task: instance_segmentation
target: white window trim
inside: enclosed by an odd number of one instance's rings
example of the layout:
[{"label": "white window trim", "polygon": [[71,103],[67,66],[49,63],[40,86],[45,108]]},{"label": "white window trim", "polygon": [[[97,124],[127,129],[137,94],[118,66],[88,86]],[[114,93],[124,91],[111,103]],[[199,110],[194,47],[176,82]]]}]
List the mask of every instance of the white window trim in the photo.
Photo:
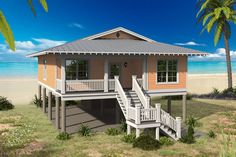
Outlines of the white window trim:
[{"label": "white window trim", "polygon": [[[177,59],[158,59],[156,63],[156,83],[157,85],[166,84],[179,84],[179,60]],[[176,60],[177,62],[177,78],[176,82],[168,82],[168,76],[167,78],[168,74],[168,61],[170,61],[171,60]],[[167,61],[166,74],[166,82],[158,82],[158,61],[164,61],[162,60]]]},{"label": "white window trim", "polygon": [[47,60],[45,59],[43,59],[43,80],[46,81],[47,79]]},{"label": "white window trim", "polygon": [[[65,59],[65,80],[66,78],[66,61],[69,60],[83,60],[87,61],[87,68],[88,72],[87,73],[88,77],[87,75],[88,79],[82,79],[85,80],[89,80],[90,74],[90,67],[89,63],[90,65],[90,60],[88,59],[75,59],[77,58],[73,59],[69,58],[67,59]],[[78,63],[76,63],[76,79],[74,80],[79,80],[78,77]]]}]

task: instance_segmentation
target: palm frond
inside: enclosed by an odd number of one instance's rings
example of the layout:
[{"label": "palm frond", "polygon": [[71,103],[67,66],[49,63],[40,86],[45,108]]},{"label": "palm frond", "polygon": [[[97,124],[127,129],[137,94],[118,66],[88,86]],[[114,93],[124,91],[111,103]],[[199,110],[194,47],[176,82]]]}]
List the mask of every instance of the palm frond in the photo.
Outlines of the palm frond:
[{"label": "palm frond", "polygon": [[203,21],[203,26],[204,26],[209,18],[215,14],[211,12],[211,13],[208,14],[204,16]]},{"label": "palm frond", "polygon": [[226,18],[229,19],[230,18],[231,10],[229,7],[223,7],[222,10]]},{"label": "palm frond", "polygon": [[207,26],[207,30],[209,33],[216,22],[218,20],[214,17],[208,22]]},{"label": "palm frond", "polygon": [[197,18],[201,12],[206,8],[208,3],[209,3],[210,0],[206,0],[201,6],[201,7],[196,16]]},{"label": "palm frond", "polygon": [[45,11],[48,12],[48,6],[46,0],[39,0]]},{"label": "palm frond", "polygon": [[231,35],[231,28],[229,23],[227,22],[225,22],[224,25],[224,33],[227,39],[229,39]]},{"label": "palm frond", "polygon": [[31,0],[27,0],[29,6],[31,10],[35,17],[36,16],[37,16],[33,3],[33,1]]},{"label": "palm frond", "polygon": [[222,21],[218,22],[218,23],[215,30],[214,37],[214,45],[216,46],[220,39],[222,35],[223,27],[223,22]]},{"label": "palm frond", "polygon": [[0,11],[0,31],[4,37],[6,41],[6,42],[10,48],[11,50],[15,51],[15,46],[14,37],[10,27],[2,11]]}]

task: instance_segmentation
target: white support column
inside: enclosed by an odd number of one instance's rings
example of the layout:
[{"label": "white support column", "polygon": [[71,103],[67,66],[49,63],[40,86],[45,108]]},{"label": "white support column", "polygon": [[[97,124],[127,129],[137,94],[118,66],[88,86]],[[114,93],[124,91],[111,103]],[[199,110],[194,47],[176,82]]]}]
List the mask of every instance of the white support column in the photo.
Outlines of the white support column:
[{"label": "white support column", "polygon": [[65,90],[66,92],[65,87],[65,83],[66,79],[65,76],[66,78],[65,73],[65,59],[61,59],[61,94],[65,94]]},{"label": "white support column", "polygon": [[61,132],[66,132],[66,103],[63,99],[61,102]]},{"label": "white support column", "polygon": [[104,66],[104,92],[108,92],[108,61],[109,60],[105,59]]},{"label": "white support column", "polygon": [[143,59],[142,71],[143,71],[142,75],[143,85],[144,90],[147,90],[147,58],[146,55]]},{"label": "white support column", "polygon": [[132,75],[132,91],[134,91],[134,81],[137,80],[137,76],[136,75]]},{"label": "white support column", "polygon": [[41,96],[41,85],[39,83],[38,88],[38,99],[42,100],[40,99],[42,99]]},{"label": "white support column", "polygon": [[161,104],[160,103],[156,103],[155,106],[155,107],[157,111],[157,116],[156,114],[157,117],[156,122],[159,122],[160,124],[161,120]]},{"label": "white support column", "polygon": [[131,127],[128,123],[127,126],[127,135],[131,134]]},{"label": "white support column", "polygon": [[160,134],[159,131],[160,133],[159,129],[160,131],[159,127],[156,127],[155,133],[156,135],[156,140],[159,140],[160,138]]},{"label": "white support column", "polygon": [[48,119],[51,120],[52,120],[52,92],[49,91],[48,94]]},{"label": "white support column", "polygon": [[187,121],[186,120],[186,95],[183,95],[182,98],[182,114],[183,122]]},{"label": "white support column", "polygon": [[140,135],[140,131],[141,132],[139,128],[136,128],[136,137],[137,139]]},{"label": "white support column", "polygon": [[56,103],[55,107],[56,105],[55,110],[56,108],[55,113],[55,120],[56,128],[59,129],[60,127],[60,110],[59,97],[57,96],[55,97],[56,101],[55,99]]},{"label": "white support column", "polygon": [[135,124],[140,124],[141,123],[140,114],[141,106],[140,105],[136,105],[135,108],[136,113],[135,111],[136,114],[135,117]]},{"label": "white support column", "polygon": [[43,112],[46,113],[46,89],[47,88],[43,87],[43,93],[42,100],[43,98],[42,102],[43,104],[42,103],[43,108]]},{"label": "white support column", "polygon": [[177,133],[177,138],[180,139],[181,137],[181,117],[176,117],[177,128],[176,135]]}]

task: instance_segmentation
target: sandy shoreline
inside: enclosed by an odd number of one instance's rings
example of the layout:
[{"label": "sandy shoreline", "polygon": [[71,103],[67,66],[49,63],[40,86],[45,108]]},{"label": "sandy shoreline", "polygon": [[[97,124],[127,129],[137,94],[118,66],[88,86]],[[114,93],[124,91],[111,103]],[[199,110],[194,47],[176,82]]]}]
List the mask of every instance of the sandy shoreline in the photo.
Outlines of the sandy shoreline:
[{"label": "sandy shoreline", "polygon": [[[27,104],[32,100],[34,96],[37,92],[37,79],[35,78],[29,78],[25,77],[19,78],[18,77],[14,78],[1,77],[0,80],[0,96],[4,96],[9,98],[14,104]],[[187,89],[189,93],[202,94],[207,93],[212,91],[213,87],[218,89],[221,90],[225,89],[227,86],[227,75],[225,74],[189,74],[187,80]],[[233,74],[233,85],[236,86],[236,74]]]}]

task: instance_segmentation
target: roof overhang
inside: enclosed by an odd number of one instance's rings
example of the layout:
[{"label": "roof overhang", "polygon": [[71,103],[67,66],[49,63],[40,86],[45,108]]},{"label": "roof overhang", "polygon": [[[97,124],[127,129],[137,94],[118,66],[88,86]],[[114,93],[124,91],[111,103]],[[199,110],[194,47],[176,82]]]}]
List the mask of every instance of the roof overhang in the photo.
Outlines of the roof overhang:
[{"label": "roof overhang", "polygon": [[89,52],[71,51],[43,51],[41,52],[27,55],[27,57],[36,57],[49,54],[66,55],[72,54],[73,55],[77,54],[78,55],[156,55],[179,56],[205,56],[209,54],[207,53],[175,53],[171,52],[167,53],[157,52],[125,52],[108,52],[110,53],[104,52]]}]

